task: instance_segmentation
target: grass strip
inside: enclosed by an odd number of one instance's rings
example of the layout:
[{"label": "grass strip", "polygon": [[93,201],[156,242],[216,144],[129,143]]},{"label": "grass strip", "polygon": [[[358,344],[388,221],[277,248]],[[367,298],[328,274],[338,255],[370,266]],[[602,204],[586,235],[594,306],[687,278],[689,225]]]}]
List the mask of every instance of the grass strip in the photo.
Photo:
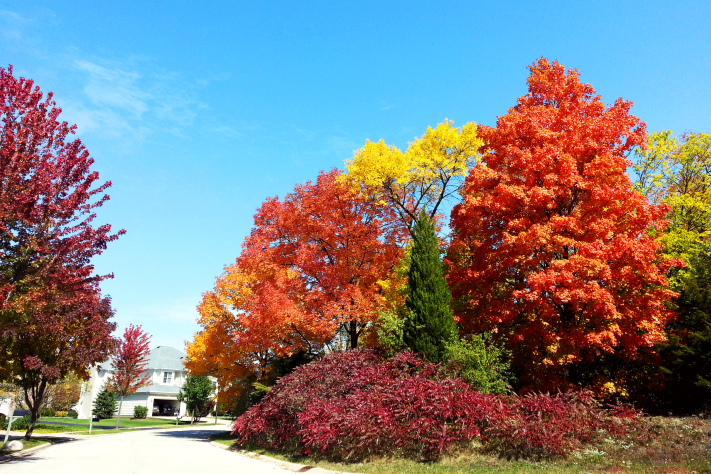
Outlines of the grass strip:
[{"label": "grass strip", "polygon": [[17,453],[21,453],[21,452],[34,447],[46,444],[50,444],[51,440],[43,438],[33,438],[28,441],[23,439],[19,440],[23,443],[23,449],[20,451],[11,451],[4,449],[0,449],[0,455],[4,455]]}]

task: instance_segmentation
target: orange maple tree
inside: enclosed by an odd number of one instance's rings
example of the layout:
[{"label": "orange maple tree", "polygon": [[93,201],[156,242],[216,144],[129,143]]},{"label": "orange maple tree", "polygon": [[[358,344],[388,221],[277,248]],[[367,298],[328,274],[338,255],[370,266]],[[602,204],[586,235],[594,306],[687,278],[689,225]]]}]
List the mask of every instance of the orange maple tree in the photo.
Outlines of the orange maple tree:
[{"label": "orange maple tree", "polygon": [[282,200],[276,198],[266,201],[255,217],[255,227],[245,244],[237,265],[261,276],[249,303],[251,316],[263,320],[262,327],[277,327],[283,335],[289,327],[305,344],[333,343],[335,335],[343,335],[347,347],[356,347],[362,334],[376,318],[385,301],[380,281],[388,278],[402,256],[402,243],[406,236],[405,230],[397,224],[396,215],[390,207],[378,205],[374,198],[364,197],[351,187],[337,179],[341,172],[334,170],[319,175],[316,182],[296,186],[294,191]]},{"label": "orange maple tree", "polygon": [[252,293],[250,285],[254,286],[255,280],[234,264],[225,267],[223,274],[218,277],[214,289],[203,294],[202,300],[197,308],[200,315],[198,323],[202,328],[187,346],[187,355],[186,368],[193,374],[211,375],[217,378],[221,400],[233,400],[239,397],[246,387],[238,382],[249,378],[260,379],[272,354],[279,351],[276,342],[271,341],[265,346],[255,341],[249,341],[247,337],[253,334],[247,326],[251,321],[246,310],[246,300]]},{"label": "orange maple tree", "polygon": [[378,316],[378,312],[388,304],[380,281],[388,279],[403,255],[402,242],[408,231],[398,224],[393,210],[362,195],[337,178],[342,172],[335,170],[320,175],[316,182],[296,186],[294,191],[283,199],[271,198],[264,203],[255,217],[255,227],[243,246],[243,252],[234,264],[227,266],[212,291],[206,292],[198,308],[202,329],[188,346],[188,369],[194,373],[211,374],[219,379],[221,392],[236,396],[246,388],[232,382],[239,379],[267,380],[273,358],[305,353],[312,356],[322,352],[326,345],[355,347]]},{"label": "orange maple tree", "polygon": [[507,114],[498,118],[497,127],[480,127],[479,134],[486,142],[482,162],[472,169],[466,181],[462,201],[452,212],[453,239],[448,256],[453,293],[459,303],[458,318],[466,332],[492,332],[510,348],[523,385],[531,389],[553,390],[583,384],[606,392],[623,391],[622,380],[614,383],[593,368],[601,359],[612,356],[624,360],[633,359],[641,348],[647,348],[664,339],[664,326],[674,315],[666,303],[672,296],[665,274],[672,262],[664,259],[651,230],[658,234],[665,226],[666,207],[650,205],[646,197],[634,191],[626,170],[630,163],[625,156],[634,147],[645,143],[646,125],[630,113],[632,102],[619,99],[608,108],[590,84],[581,83],[577,70],[567,70],[559,63],[540,59],[530,67],[529,90]]}]

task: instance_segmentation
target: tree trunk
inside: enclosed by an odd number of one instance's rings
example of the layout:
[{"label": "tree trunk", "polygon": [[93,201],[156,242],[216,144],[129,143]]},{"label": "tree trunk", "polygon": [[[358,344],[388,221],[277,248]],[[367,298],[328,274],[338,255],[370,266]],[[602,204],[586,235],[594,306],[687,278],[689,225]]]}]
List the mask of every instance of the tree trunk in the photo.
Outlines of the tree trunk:
[{"label": "tree trunk", "polygon": [[349,336],[350,349],[354,349],[358,347],[359,332],[357,326],[357,321],[350,321],[347,326],[347,332]]},{"label": "tree trunk", "polygon": [[47,382],[44,378],[40,377],[39,385],[32,384],[31,388],[24,388],[25,400],[29,408],[30,414],[30,422],[24,437],[28,442],[31,438],[37,421],[39,417],[39,413],[46,390]]},{"label": "tree trunk", "polygon": [[124,396],[121,396],[119,403],[119,406],[117,414],[117,423],[116,427],[117,429],[119,428],[121,412],[123,399],[124,399]]}]

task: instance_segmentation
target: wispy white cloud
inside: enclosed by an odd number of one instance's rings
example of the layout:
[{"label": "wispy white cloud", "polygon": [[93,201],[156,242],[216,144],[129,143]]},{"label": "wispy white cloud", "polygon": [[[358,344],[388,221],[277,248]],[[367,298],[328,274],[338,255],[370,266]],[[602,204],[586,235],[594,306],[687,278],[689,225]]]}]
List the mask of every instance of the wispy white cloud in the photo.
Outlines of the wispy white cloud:
[{"label": "wispy white cloud", "polygon": [[[42,11],[42,18],[29,18],[8,10],[0,10],[0,39],[5,49],[11,52],[8,63],[12,64],[17,61],[11,57],[20,52],[29,52],[37,56],[43,56],[42,50],[39,46],[40,40],[36,35],[28,34],[25,32],[36,30],[41,23],[51,21],[53,16],[50,12]],[[4,68],[8,64],[1,64]]]},{"label": "wispy white cloud", "polygon": [[22,36],[20,28],[18,28],[18,24],[20,25],[27,22],[23,17],[16,13],[4,10],[0,10],[0,21],[2,21],[2,27],[0,27],[0,37],[6,41],[18,41]]},{"label": "wispy white cloud", "polygon": [[238,120],[230,124],[222,122],[215,122],[208,132],[230,139],[242,139],[246,137],[265,133],[265,127],[257,122],[251,122],[242,120]]},{"label": "wispy white cloud", "polygon": [[332,152],[334,156],[345,160],[351,158],[356,150],[363,146],[364,144],[349,137],[333,135],[324,139],[325,146]]},{"label": "wispy white cloud", "polygon": [[122,57],[111,53],[89,53],[68,45],[56,45],[42,35],[38,25],[45,21],[53,21],[54,15],[50,10],[40,10],[37,17],[26,17],[14,12],[0,9],[0,38],[5,49],[13,49],[18,52],[17,56],[32,59],[16,67],[19,73],[33,78],[42,78],[42,90],[56,92],[57,101],[64,111],[62,118],[78,125],[81,136],[91,135],[92,139],[106,139],[123,147],[129,147],[151,135],[161,133],[185,137],[207,106],[197,99],[198,79],[159,69],[154,59],[135,55]]},{"label": "wispy white cloud", "polygon": [[173,73],[152,71],[152,61],[146,59],[136,60],[131,58],[123,60],[115,60],[77,58],[72,61],[73,72],[77,74],[82,88],[80,94],[74,94],[66,109],[69,116],[75,119],[81,128],[85,131],[113,139],[120,138],[123,144],[139,141],[152,134],[161,133],[184,137],[188,135],[199,114],[207,107],[197,99],[187,79]]},{"label": "wispy white cloud", "polygon": [[140,120],[148,109],[148,101],[155,99],[151,94],[141,89],[137,83],[141,77],[139,73],[132,71],[126,71],[119,67],[110,69],[86,60],[76,60],[73,65],[77,70],[86,73],[86,82],[83,89],[89,101],[96,107],[119,110],[130,115],[133,119]]}]

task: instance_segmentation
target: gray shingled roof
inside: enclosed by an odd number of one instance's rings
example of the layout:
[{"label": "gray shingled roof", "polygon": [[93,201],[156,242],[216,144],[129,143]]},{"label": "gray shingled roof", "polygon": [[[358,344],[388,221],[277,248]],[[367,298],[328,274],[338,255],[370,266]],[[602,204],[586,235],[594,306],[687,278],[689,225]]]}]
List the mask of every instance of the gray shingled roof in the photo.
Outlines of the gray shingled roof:
[{"label": "gray shingled roof", "polygon": [[151,351],[148,368],[153,369],[157,369],[181,371],[184,370],[183,364],[185,360],[186,354],[178,350],[168,346],[158,346]]}]

